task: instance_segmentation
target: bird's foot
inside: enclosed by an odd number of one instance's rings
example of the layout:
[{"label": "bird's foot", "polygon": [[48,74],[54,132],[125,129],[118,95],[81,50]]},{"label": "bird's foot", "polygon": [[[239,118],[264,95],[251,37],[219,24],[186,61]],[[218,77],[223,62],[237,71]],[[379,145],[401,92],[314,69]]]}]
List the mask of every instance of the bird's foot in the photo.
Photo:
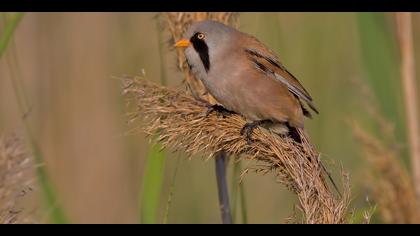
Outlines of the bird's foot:
[{"label": "bird's foot", "polygon": [[268,120],[259,120],[253,122],[247,123],[243,126],[240,132],[241,135],[245,135],[245,138],[247,142],[249,145],[253,143],[254,139],[253,141],[252,134],[254,129],[261,125],[265,124],[272,121]]},{"label": "bird's foot", "polygon": [[231,111],[230,111],[223,107],[224,106],[218,105],[212,105],[208,104],[207,107],[208,108],[205,115],[207,118],[212,112],[216,112],[219,114],[217,115],[222,115],[223,119],[224,118],[229,115],[234,114],[236,113]]},{"label": "bird's foot", "polygon": [[252,136],[253,129],[257,126],[252,123],[246,123],[243,127],[240,132],[241,135],[244,135],[245,133],[245,138],[248,144],[252,144],[253,141]]}]

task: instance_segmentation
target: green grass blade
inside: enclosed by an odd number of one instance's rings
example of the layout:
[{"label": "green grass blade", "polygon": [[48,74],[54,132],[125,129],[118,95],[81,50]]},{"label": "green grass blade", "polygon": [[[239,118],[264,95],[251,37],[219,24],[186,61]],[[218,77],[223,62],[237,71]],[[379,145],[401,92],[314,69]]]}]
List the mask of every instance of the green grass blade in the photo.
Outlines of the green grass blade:
[{"label": "green grass blade", "polygon": [[[157,143],[151,146],[151,150],[148,156],[146,161],[145,172],[143,178],[143,184],[140,207],[141,221],[143,223],[149,224],[156,223],[160,207],[160,198],[162,190],[163,181],[164,177],[165,154],[161,149],[161,145]],[[166,78],[165,63],[162,42],[162,33],[159,27],[157,20],[157,27],[158,47],[160,59],[161,84],[166,86]]]},{"label": "green grass blade", "polygon": [[[38,182],[40,187],[43,200],[49,212],[49,218],[52,223],[68,223],[68,221],[63,210],[59,204],[58,200],[50,179],[45,168],[43,154],[32,133],[30,127],[29,122],[27,118],[22,119],[24,124],[26,136],[31,147],[35,159],[36,167],[37,165],[36,171]],[[9,44],[24,14],[22,13],[17,13],[8,19],[0,37],[0,59],[1,59]],[[15,72],[14,66],[10,62],[11,76],[11,80],[16,99],[18,103],[20,113],[22,114],[22,117],[26,114],[28,101],[25,101],[25,96],[20,93],[24,93],[24,89],[19,87],[22,85],[18,83],[18,79]]]},{"label": "green grass blade", "polygon": [[240,172],[242,168],[241,166],[241,162],[235,162],[234,165],[233,170],[231,192],[232,206],[232,218],[234,223],[238,223],[237,214],[237,207],[240,202],[242,221],[243,224],[247,224],[248,220],[247,219],[247,211],[246,206],[245,189],[244,191],[245,186],[244,182],[245,181],[239,182],[240,178]]},{"label": "green grass blade", "polygon": [[37,163],[36,173],[37,173],[38,182],[41,188],[42,192],[42,198],[44,199],[44,203],[49,212],[49,219],[52,223],[57,224],[65,224],[70,223],[63,209],[59,203],[57,196],[50,179],[46,170],[45,165],[42,164],[44,159],[41,149],[32,135],[29,125],[25,121],[26,131],[27,137],[30,143],[35,159],[35,163]]},{"label": "green grass blade", "polygon": [[399,82],[399,69],[398,51],[395,36],[387,24],[384,13],[358,13],[357,17],[358,23],[362,60],[368,84],[378,99],[379,105],[384,115],[392,122],[396,125],[396,135],[399,140],[405,140],[404,128],[403,111],[401,104],[403,104],[401,97],[401,88]]},{"label": "green grass blade", "polygon": [[239,190],[238,183],[238,177],[240,170],[240,162],[235,162],[233,166],[233,170],[231,186],[231,210],[233,223],[237,223],[236,216],[238,215],[236,214],[237,210],[238,194],[237,194]]},{"label": "green grass blade", "polygon": [[165,157],[165,153],[161,150],[161,146],[158,144],[153,144],[151,148],[150,152],[148,156],[147,161],[145,168],[145,172],[143,178],[142,194],[141,203],[141,217],[142,223],[147,224],[152,224],[157,222],[157,218],[159,210],[161,190],[162,188],[164,173]]},{"label": "green grass blade", "polygon": [[169,188],[169,192],[167,202],[166,208],[164,214],[163,220],[162,222],[163,224],[167,224],[168,222],[169,211],[171,206],[173,193],[175,188],[175,182],[178,171],[180,159],[180,158],[178,155],[175,166],[174,174],[172,178],[172,182]]},{"label": "green grass blade", "polygon": [[233,166],[232,182],[231,187],[231,194],[232,206],[231,204],[232,210],[231,208],[232,215],[232,219],[234,223],[237,223],[237,213],[238,197],[239,187],[240,189],[239,181],[238,181],[240,173],[241,167],[241,166],[240,162],[235,162]]},{"label": "green grass blade", "polygon": [[377,205],[373,206],[367,205],[369,206],[362,207],[354,211],[353,214],[349,215],[347,220],[349,224],[367,224],[367,223],[371,224],[371,223],[375,224],[379,223],[377,221],[376,210],[376,206]]},{"label": "green grass blade", "polygon": [[248,224],[247,209],[245,189],[245,185],[243,181],[240,184],[239,188],[240,192],[240,199],[241,207],[242,223],[244,224]]},{"label": "green grass blade", "polygon": [[24,15],[24,13],[16,13],[7,21],[5,27],[2,31],[0,37],[0,58],[2,57],[7,48],[12,37],[20,22]]}]

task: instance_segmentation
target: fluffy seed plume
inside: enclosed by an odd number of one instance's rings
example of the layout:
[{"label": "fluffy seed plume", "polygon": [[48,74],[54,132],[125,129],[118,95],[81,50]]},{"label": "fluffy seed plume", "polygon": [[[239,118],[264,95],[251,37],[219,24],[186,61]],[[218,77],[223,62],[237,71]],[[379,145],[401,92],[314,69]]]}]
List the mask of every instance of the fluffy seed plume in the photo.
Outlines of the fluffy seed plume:
[{"label": "fluffy seed plume", "polygon": [[349,188],[347,175],[343,175],[343,189],[342,198],[338,198],[326,183],[321,166],[320,155],[303,135],[303,144],[296,143],[290,137],[282,137],[260,128],[254,130],[253,137],[255,141],[249,146],[244,137],[240,135],[240,131],[246,121],[239,115],[221,116],[214,112],[206,116],[207,107],[204,103],[197,100],[183,91],[173,90],[147,81],[139,77],[124,77],[124,92],[128,102],[136,107],[129,114],[131,120],[141,117],[141,129],[150,136],[158,134],[158,140],[165,148],[184,151],[187,155],[203,154],[211,157],[216,153],[223,150],[232,156],[236,156],[240,160],[256,160],[265,164],[255,169],[259,172],[266,173],[273,172],[284,185],[298,197],[297,207],[302,211],[302,219],[295,222],[314,223],[344,223],[349,200]]},{"label": "fluffy seed plume", "polygon": [[417,201],[414,189],[414,185],[406,169],[400,164],[398,152],[388,146],[382,141],[362,129],[357,123],[353,123],[352,127],[355,136],[362,146],[364,155],[369,165],[369,188],[373,193],[373,198],[378,204],[378,210],[384,222],[401,224],[404,223],[420,223],[420,218],[419,211],[420,207]]},{"label": "fluffy seed plume", "polygon": [[349,122],[356,140],[360,145],[362,149],[362,153],[367,162],[367,179],[366,186],[372,193],[372,198],[377,204],[377,208],[380,216],[385,223],[395,223],[399,224],[406,223],[420,223],[420,204],[416,198],[415,185],[407,169],[401,162],[402,156],[401,152],[402,146],[397,140],[395,136],[395,126],[381,112],[377,99],[369,86],[360,80],[354,79],[353,83],[363,100],[361,102],[366,112],[378,127],[379,135],[376,135],[364,129],[360,123],[355,121]]},{"label": "fluffy seed plume", "polygon": [[33,178],[33,164],[29,155],[25,151],[23,147],[22,142],[16,135],[0,137],[0,224],[25,223],[33,223],[34,221],[30,212],[26,209],[19,206],[20,200],[27,195],[28,192],[32,191],[31,187]]}]

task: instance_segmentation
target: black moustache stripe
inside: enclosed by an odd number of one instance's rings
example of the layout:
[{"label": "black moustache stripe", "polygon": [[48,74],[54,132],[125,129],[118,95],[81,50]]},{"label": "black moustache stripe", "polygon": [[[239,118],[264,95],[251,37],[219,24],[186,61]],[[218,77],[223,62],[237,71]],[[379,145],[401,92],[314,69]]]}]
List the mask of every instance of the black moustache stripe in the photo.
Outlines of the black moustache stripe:
[{"label": "black moustache stripe", "polygon": [[210,67],[210,63],[209,56],[208,47],[204,40],[201,40],[197,38],[197,35],[200,33],[197,33],[193,36],[192,36],[190,40],[195,50],[199,55],[204,67],[207,73],[209,71]]}]

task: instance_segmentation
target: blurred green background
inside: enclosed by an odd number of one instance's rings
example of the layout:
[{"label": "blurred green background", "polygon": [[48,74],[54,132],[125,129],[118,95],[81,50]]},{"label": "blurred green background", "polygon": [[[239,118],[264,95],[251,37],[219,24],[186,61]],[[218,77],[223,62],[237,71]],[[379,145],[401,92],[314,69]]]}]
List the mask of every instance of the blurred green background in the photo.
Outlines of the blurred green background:
[{"label": "blurred green background", "polygon": [[[149,149],[149,144],[142,133],[125,135],[133,127],[126,124],[126,105],[121,93],[121,83],[112,76],[140,74],[143,69],[148,79],[159,83],[162,71],[160,69],[159,44],[164,48],[165,71],[169,86],[179,87],[183,74],[177,71],[175,52],[169,49],[169,34],[163,32],[162,41],[158,41],[158,30],[154,13],[26,13],[16,31],[14,38],[0,62],[0,134],[23,130],[18,108],[9,77],[15,72],[21,76],[31,109],[29,116],[34,135],[44,154],[46,166],[63,207],[72,223],[140,223],[139,200],[145,162]],[[366,161],[361,156],[361,148],[353,136],[347,121],[355,119],[374,132],[375,125],[362,105],[366,100],[360,93],[360,87],[353,80],[358,80],[370,86],[377,98],[382,112],[395,125],[397,138],[406,154],[403,106],[399,80],[399,52],[396,35],[394,13],[240,13],[240,30],[254,35],[276,52],[281,60],[309,91],[321,113],[305,123],[313,142],[329,162],[334,162],[336,170],[342,165],[350,172],[353,200],[352,207],[361,209],[369,204],[365,200],[369,193],[364,185]],[[162,218],[178,156],[180,160],[168,218],[168,223],[221,223],[213,162],[199,157],[190,160],[184,159],[183,153],[172,153],[168,151],[166,162],[159,222]],[[250,173],[245,177],[248,218],[249,223],[281,223],[293,213],[293,204],[296,199],[271,176],[261,176]],[[414,45],[416,59],[420,58],[420,14],[413,14]],[[0,30],[6,21],[0,19]],[[420,59],[415,66],[420,69]]]}]

